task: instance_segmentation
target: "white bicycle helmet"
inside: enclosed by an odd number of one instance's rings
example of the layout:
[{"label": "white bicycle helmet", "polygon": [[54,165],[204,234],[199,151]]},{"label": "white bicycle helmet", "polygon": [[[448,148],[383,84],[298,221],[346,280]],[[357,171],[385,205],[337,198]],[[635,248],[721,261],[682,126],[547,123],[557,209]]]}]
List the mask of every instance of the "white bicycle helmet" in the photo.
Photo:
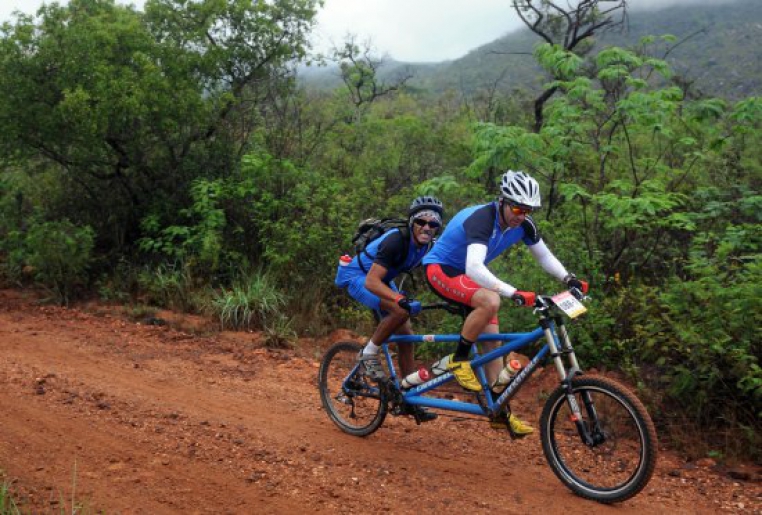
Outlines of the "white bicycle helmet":
[{"label": "white bicycle helmet", "polygon": [[509,170],[502,176],[500,187],[500,197],[512,203],[528,207],[533,209],[537,209],[541,207],[541,200],[539,183],[533,178],[521,170],[517,172]]}]

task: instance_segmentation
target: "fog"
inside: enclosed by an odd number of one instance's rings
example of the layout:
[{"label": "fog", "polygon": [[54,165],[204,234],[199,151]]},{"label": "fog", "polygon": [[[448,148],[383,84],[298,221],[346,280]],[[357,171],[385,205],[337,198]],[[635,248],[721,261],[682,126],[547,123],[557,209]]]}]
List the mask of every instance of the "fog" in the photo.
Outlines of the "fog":
[{"label": "fog", "polygon": [[666,8],[678,5],[684,6],[701,4],[708,5],[719,5],[734,2],[738,0],[630,0],[629,2],[631,10],[654,10]]},{"label": "fog", "polygon": [[[332,47],[340,45],[348,34],[354,35],[359,43],[370,41],[378,54],[409,62],[436,62],[459,58],[474,49],[524,26],[510,6],[510,0],[325,0],[324,6],[319,12],[311,40],[316,51],[328,53]],[[677,5],[724,4],[738,0],[629,0],[631,11],[660,9]],[[0,0],[0,21],[10,20],[12,12],[17,9],[31,15],[42,5],[43,0]],[[133,4],[139,9],[143,8],[144,0],[116,0],[121,4]]]}]

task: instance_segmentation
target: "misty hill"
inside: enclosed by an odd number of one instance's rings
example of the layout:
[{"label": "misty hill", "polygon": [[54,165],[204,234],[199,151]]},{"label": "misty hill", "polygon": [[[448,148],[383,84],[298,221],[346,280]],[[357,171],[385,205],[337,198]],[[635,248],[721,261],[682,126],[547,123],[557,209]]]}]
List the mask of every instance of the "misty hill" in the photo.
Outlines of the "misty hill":
[{"label": "misty hill", "polygon": [[[637,11],[629,13],[629,29],[627,33],[608,33],[600,38],[599,45],[633,46],[644,36],[671,34],[679,39],[666,58],[677,73],[687,80],[694,81],[693,90],[712,95],[736,98],[762,94],[762,0],[737,0],[719,5],[676,6],[656,11]],[[388,79],[406,70],[412,71],[415,78],[408,83],[411,87],[440,92],[449,89],[470,92],[497,84],[502,91],[511,91],[517,88],[538,89],[545,79],[530,53],[540,39],[526,28],[505,36],[470,52],[465,56],[456,60],[430,64],[387,62],[381,70],[382,78]],[[341,85],[336,68],[312,69],[301,75],[301,79],[312,87],[331,88]],[[656,57],[662,57],[669,47],[663,44],[656,48]]]}]

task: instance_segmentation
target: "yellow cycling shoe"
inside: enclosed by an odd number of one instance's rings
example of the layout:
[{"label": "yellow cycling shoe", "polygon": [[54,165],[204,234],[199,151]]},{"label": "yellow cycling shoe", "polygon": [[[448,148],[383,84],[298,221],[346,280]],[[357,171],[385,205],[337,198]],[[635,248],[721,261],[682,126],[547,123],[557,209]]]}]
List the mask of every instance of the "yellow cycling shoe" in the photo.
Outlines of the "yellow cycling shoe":
[{"label": "yellow cycling shoe", "polygon": [[482,387],[473,371],[469,361],[463,361],[453,362],[453,355],[451,355],[447,368],[448,371],[452,372],[456,380],[464,389],[472,391],[481,391]]},{"label": "yellow cycling shoe", "polygon": [[[510,430],[513,437],[522,438],[534,432],[534,429],[530,426],[511,413],[507,421],[510,426]],[[495,419],[491,420],[490,424],[492,428],[500,430],[508,429],[506,422],[505,414],[502,414],[501,416]]]},{"label": "yellow cycling shoe", "polygon": [[528,435],[534,432],[534,429],[529,425],[514,415],[512,413],[509,417],[509,422],[511,429],[515,435],[519,437]]}]

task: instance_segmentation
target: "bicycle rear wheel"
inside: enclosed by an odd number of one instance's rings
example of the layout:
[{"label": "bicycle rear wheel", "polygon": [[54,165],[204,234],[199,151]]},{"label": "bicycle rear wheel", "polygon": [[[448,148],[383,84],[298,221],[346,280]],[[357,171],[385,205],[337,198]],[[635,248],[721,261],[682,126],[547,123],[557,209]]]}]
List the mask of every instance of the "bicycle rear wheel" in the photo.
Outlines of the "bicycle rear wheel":
[{"label": "bicycle rear wheel", "polygon": [[573,394],[581,412],[582,422],[593,441],[590,445],[584,442],[572,417],[564,386],[555,390],[546,403],[541,418],[541,438],[545,456],[554,472],[565,485],[580,496],[604,503],[621,502],[639,493],[646,485],[652,476],[657,458],[657,438],[655,428],[645,408],[636,396],[617,382],[601,377],[579,377],[572,380]]},{"label": "bicycle rear wheel", "polygon": [[377,384],[365,377],[357,363],[357,357],[362,347],[355,342],[340,342],[331,347],[326,353],[321,363],[318,380],[321,399],[324,408],[333,422],[344,431],[355,436],[366,436],[379,429],[387,414],[387,399],[385,391]]}]

